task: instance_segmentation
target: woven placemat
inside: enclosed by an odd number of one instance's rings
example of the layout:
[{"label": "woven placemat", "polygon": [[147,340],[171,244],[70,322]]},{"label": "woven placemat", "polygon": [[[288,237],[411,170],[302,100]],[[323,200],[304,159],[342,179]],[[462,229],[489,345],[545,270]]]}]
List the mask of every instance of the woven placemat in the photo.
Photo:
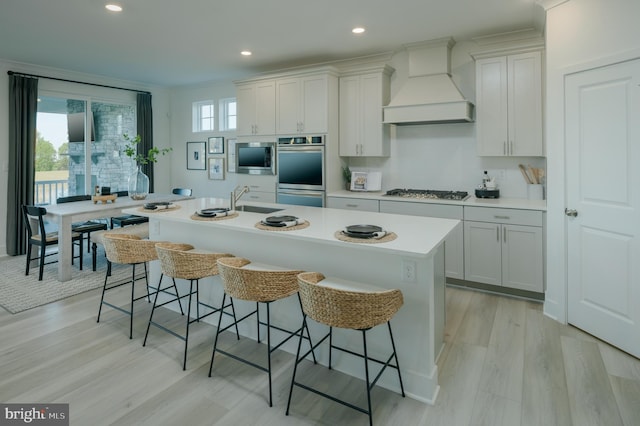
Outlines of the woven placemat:
[{"label": "woven placemat", "polygon": [[189,217],[193,220],[204,221],[216,221],[230,219],[237,217],[239,214],[238,212],[234,212],[225,216],[203,217],[198,215],[194,213]]},{"label": "woven placemat", "polygon": [[350,237],[342,233],[341,230],[334,233],[335,238],[341,241],[356,243],[371,244],[383,243],[392,241],[396,239],[398,235],[393,232],[388,232],[384,237],[380,238],[356,238]]},{"label": "woven placemat", "polygon": [[254,226],[259,229],[269,231],[287,231],[298,230],[306,228],[311,224],[307,221],[304,222],[304,223],[288,227],[276,227],[263,225],[261,222],[257,222]]},{"label": "woven placemat", "polygon": [[182,206],[175,204],[173,206],[166,208],[150,209],[146,209],[143,207],[139,207],[138,206],[137,211],[148,213],[157,213],[169,211],[173,211],[178,209]]}]

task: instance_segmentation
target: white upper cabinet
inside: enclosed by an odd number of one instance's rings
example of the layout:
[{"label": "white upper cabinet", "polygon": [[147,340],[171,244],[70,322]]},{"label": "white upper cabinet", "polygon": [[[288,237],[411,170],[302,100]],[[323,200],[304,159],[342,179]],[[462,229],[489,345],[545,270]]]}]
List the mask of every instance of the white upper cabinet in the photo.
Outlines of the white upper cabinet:
[{"label": "white upper cabinet", "polygon": [[236,86],[237,108],[238,121],[237,132],[237,136],[258,135],[275,135],[275,80],[263,80],[255,82],[239,83]]},{"label": "white upper cabinet", "polygon": [[382,107],[389,102],[389,76],[394,70],[389,67],[385,67],[379,71],[341,77],[339,83],[340,121],[340,156],[370,156],[376,157],[390,156],[390,125],[383,124]]},{"label": "white upper cabinet", "polygon": [[476,59],[476,123],[478,156],[543,156],[542,117],[542,51],[532,51],[524,53]]},{"label": "white upper cabinet", "polygon": [[276,134],[323,134],[328,132],[328,114],[329,76],[324,74],[276,79]]}]

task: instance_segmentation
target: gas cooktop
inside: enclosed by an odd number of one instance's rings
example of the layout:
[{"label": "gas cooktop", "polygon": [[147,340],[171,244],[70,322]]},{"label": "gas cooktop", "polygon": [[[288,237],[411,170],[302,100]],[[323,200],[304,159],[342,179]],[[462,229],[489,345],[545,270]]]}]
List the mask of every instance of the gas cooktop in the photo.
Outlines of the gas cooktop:
[{"label": "gas cooktop", "polygon": [[387,196],[394,196],[407,198],[426,199],[432,199],[455,200],[462,201],[468,198],[469,194],[464,191],[455,191],[433,190],[407,189],[402,189],[398,188],[396,189],[388,190],[386,193]]}]

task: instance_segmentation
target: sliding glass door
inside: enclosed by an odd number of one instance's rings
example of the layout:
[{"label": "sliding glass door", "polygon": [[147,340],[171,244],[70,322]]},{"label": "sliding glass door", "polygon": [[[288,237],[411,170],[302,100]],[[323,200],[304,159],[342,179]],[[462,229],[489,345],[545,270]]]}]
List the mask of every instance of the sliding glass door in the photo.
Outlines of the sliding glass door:
[{"label": "sliding glass door", "polygon": [[92,194],[96,186],[109,186],[113,192],[127,189],[128,178],[135,165],[128,157],[122,155],[123,133],[136,134],[136,116],[135,105],[74,96],[64,97],[57,93],[52,94],[42,93],[38,103],[36,155],[35,203],[39,204],[53,204],[61,196]]}]

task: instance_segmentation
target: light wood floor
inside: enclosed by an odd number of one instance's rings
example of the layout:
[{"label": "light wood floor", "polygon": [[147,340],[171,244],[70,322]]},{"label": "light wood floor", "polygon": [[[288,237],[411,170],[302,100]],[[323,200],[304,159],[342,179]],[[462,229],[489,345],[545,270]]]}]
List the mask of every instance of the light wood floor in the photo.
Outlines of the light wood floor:
[{"label": "light wood floor", "polygon": [[[299,389],[294,392],[292,412],[284,416],[291,375],[293,355],[277,351],[274,362],[274,407],[268,408],[266,374],[217,354],[213,378],[207,377],[214,327],[197,323],[192,330],[187,371],[181,371],[182,342],[166,333],[153,330],[146,348],[141,345],[149,309],[147,303],[142,303],[134,327],[134,339],[129,341],[127,320],[120,314],[109,309],[99,325],[95,320],[100,293],[94,291],[12,316],[0,308],[0,402],[70,403],[71,425],[311,425],[366,425],[366,416]],[[447,291],[446,347],[439,360],[441,390],[435,405],[429,406],[378,388],[371,394],[375,408],[374,423],[378,425],[608,425],[640,425],[640,361],[623,353],[572,327],[561,325],[543,316],[540,304],[451,287]],[[305,378],[336,387],[348,398],[361,392],[361,382],[309,363]],[[249,352],[261,346],[245,338],[237,344],[234,336],[226,335],[223,342]],[[182,324],[183,319],[171,312],[160,313],[167,320]],[[115,296],[124,304],[129,296],[124,289]]]}]

